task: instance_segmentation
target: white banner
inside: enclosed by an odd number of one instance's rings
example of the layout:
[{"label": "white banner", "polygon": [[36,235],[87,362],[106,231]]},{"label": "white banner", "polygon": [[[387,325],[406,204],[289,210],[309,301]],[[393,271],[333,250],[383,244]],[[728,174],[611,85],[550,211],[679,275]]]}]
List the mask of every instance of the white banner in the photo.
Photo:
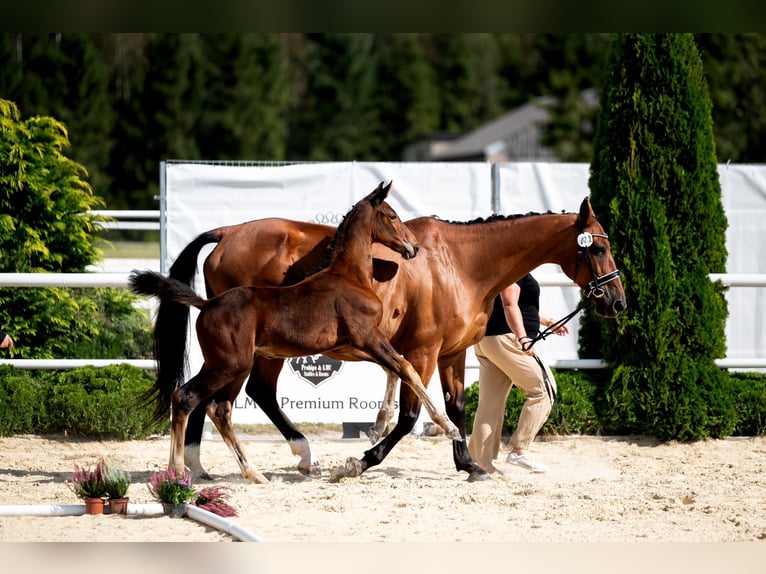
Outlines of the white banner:
[{"label": "white banner", "polygon": [[[394,182],[388,200],[404,221],[421,216],[437,215],[443,219],[464,220],[488,216],[492,213],[491,198],[491,166],[485,163],[318,163],[275,166],[221,165],[198,163],[166,163],[167,249],[166,261],[168,268],[184,247],[201,232],[218,227],[268,217],[278,217],[337,225],[354,203],[375,189],[380,182]],[[320,355],[286,361],[278,382],[278,399],[281,407],[294,422],[374,422],[384,393],[386,377],[382,369],[373,363],[333,361]],[[257,424],[270,422],[243,391],[235,405],[233,419],[235,423]],[[193,327],[190,333],[190,372],[195,374],[203,364]],[[443,405],[438,381],[428,388],[437,403]],[[204,295],[202,276],[198,274],[195,288]],[[201,252],[199,268],[213,246]],[[199,313],[192,309],[192,325]]]}]

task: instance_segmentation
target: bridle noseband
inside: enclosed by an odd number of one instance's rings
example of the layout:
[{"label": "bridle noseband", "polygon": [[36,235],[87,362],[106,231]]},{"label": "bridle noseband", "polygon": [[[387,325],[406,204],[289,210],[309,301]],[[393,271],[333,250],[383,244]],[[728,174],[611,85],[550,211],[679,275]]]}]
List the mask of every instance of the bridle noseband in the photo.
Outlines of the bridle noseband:
[{"label": "bridle noseband", "polygon": [[598,237],[608,239],[607,234],[592,233],[585,231],[582,221],[578,218],[578,226],[580,229],[580,233],[577,237],[578,251],[574,274],[576,279],[581,256],[586,262],[594,279],[583,288],[584,298],[587,299],[591,297],[598,299],[604,297],[604,291],[601,287],[621,276],[618,269],[601,276],[597,275],[593,266],[588,249],[593,244],[593,237]]}]

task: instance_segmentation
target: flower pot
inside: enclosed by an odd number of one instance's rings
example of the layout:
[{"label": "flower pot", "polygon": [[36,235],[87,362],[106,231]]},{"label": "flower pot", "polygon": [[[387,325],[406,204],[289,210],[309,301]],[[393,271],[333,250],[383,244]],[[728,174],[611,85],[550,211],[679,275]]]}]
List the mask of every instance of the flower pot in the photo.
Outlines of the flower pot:
[{"label": "flower pot", "polygon": [[164,514],[172,518],[181,518],[184,516],[186,508],[186,503],[178,504],[168,503],[162,502]]},{"label": "flower pot", "polygon": [[84,499],[86,511],[86,514],[93,515],[99,515],[104,513],[104,505],[105,501],[101,498],[87,498]]},{"label": "flower pot", "polygon": [[111,514],[120,514],[124,515],[127,514],[127,509],[129,498],[125,497],[123,498],[115,498],[109,499],[109,510]]}]

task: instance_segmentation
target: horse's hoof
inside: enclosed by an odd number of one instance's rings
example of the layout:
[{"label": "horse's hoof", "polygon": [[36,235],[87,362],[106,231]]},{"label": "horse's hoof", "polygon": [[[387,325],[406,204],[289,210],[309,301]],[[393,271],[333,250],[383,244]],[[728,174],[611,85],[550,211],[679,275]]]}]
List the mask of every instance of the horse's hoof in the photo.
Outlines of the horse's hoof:
[{"label": "horse's hoof", "polygon": [[372,427],[370,427],[366,432],[366,434],[372,445],[375,445],[378,441],[381,438],[379,433]]},{"label": "horse's hoof", "polygon": [[478,471],[474,471],[470,472],[466,482],[474,482],[491,480],[490,474],[480,469]]},{"label": "horse's hoof", "polygon": [[336,467],[330,471],[330,482],[338,482],[343,478],[355,478],[361,475],[363,471],[362,462],[352,457],[349,457],[343,466]]},{"label": "horse's hoof", "polygon": [[250,470],[243,473],[243,477],[253,483],[258,484],[266,484],[270,482],[268,478],[263,475],[259,472],[254,470]]},{"label": "horse's hoof", "polygon": [[345,471],[347,477],[357,477],[361,475],[363,471],[362,465],[361,461],[353,457],[349,457],[345,462]]},{"label": "horse's hoof", "polygon": [[451,440],[454,441],[459,442],[463,442],[464,440],[463,436],[457,428],[454,428],[450,435]]},{"label": "horse's hoof", "polygon": [[310,467],[300,466],[298,468],[299,472],[303,475],[309,477],[317,477],[321,476],[321,468],[319,463],[315,461]]},{"label": "horse's hoof", "polygon": [[199,469],[201,470],[191,472],[192,478],[193,480],[197,480],[212,481],[213,479],[211,475],[204,469]]}]

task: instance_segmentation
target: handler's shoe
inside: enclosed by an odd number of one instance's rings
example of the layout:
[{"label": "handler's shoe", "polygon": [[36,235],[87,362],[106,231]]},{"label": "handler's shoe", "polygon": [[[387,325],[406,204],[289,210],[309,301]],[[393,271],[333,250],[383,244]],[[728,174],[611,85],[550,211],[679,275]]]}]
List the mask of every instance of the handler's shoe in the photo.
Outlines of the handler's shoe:
[{"label": "handler's shoe", "polygon": [[510,452],[507,458],[507,462],[523,467],[533,472],[540,473],[546,472],[549,468],[547,466],[535,460],[528,454],[519,455],[513,452]]}]

